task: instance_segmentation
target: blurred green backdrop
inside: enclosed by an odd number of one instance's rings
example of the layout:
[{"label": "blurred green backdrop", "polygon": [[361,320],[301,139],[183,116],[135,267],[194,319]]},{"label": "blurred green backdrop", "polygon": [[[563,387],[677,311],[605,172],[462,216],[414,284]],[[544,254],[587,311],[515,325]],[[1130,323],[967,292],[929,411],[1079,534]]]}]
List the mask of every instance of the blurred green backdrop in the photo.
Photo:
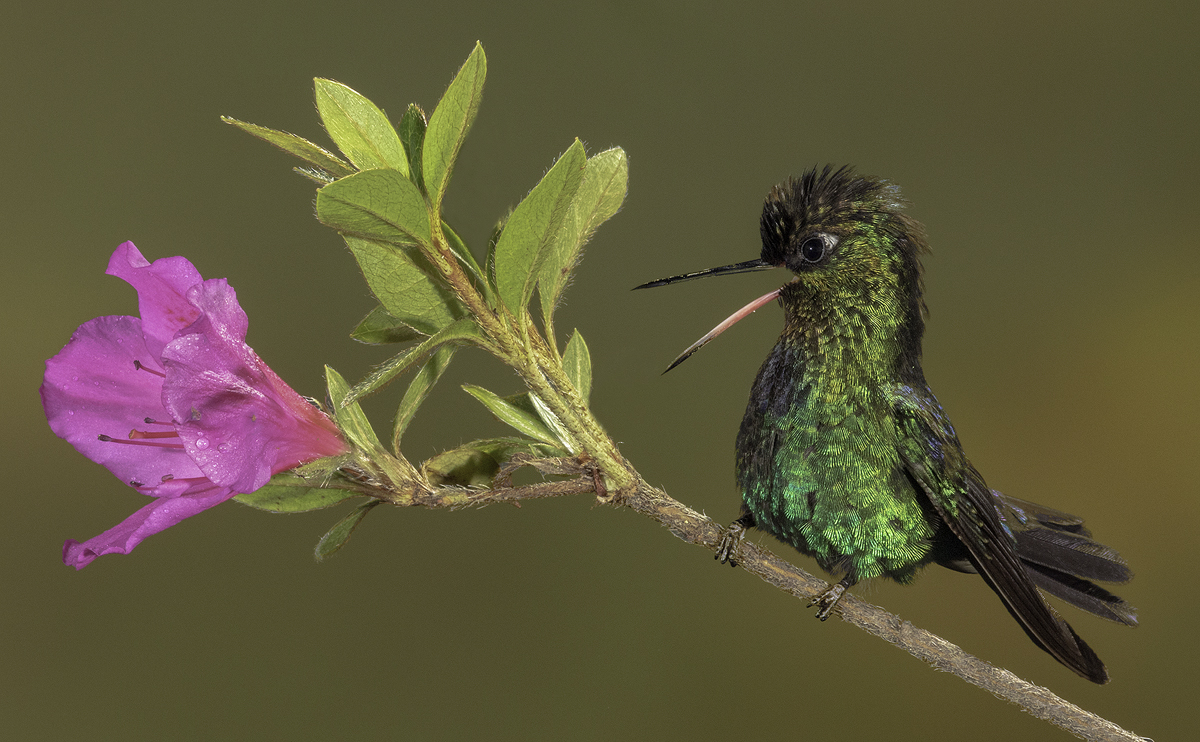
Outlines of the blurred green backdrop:
[{"label": "blurred green backdrop", "polygon": [[[229,503],[77,574],[59,561],[62,540],[99,534],[141,505],[140,497],[50,434],[36,396],[43,365],[89,317],[136,312],[134,292],[102,271],[113,248],[131,238],[150,259],[185,254],[208,277],[229,277],[251,319],[250,344],[301,393],[320,395],[323,362],[356,379],[386,355],[346,337],[373,304],[340,239],[312,219],[313,186],[290,172],[292,159],[218,121],[222,113],[323,141],[311,99],[313,75],[345,81],[397,116],[411,100],[431,108],[478,38],[490,57],[483,107],[456,169],[447,204],[452,225],[478,250],[498,215],[517,202],[576,135],[593,151],[620,144],[632,161],[626,209],[598,232],[558,321],[563,332],[579,326],[593,351],[595,409],[645,478],[722,522],[736,517],[732,445],[751,379],[781,326],[777,307],[765,309],[666,378],[658,374],[675,354],[738,305],[780,284],[781,275],[757,274],[632,294],[629,287],[654,277],[756,257],[760,201],[772,184],[817,163],[849,163],[899,182],[930,233],[926,372],[976,464],[994,487],[1088,517],[1090,527],[1129,559],[1138,577],[1119,592],[1140,608],[1143,626],[1131,631],[1072,612],[1067,616],[1106,661],[1115,680],[1102,689],[1080,680],[1033,646],[979,579],[931,568],[914,587],[866,584],[859,594],[1134,731],[1160,740],[1193,738],[1198,656],[1196,552],[1200,258],[1197,253],[1198,7],[1194,2],[1069,4],[551,3],[21,3],[7,11],[0,48],[6,80],[3,131],[10,171],[0,186],[8,296],[3,338],[6,529],[2,557],[0,726],[11,739],[733,739],[1054,740],[1066,735],[835,620],[821,625],[801,605],[629,512],[597,507],[586,497],[461,512],[377,509],[337,558],[316,565],[311,548],[340,512],[275,517]],[[414,459],[504,428],[458,388],[469,380],[509,394],[517,379],[479,353],[462,353],[405,438]],[[385,426],[399,387],[368,409]]]}]

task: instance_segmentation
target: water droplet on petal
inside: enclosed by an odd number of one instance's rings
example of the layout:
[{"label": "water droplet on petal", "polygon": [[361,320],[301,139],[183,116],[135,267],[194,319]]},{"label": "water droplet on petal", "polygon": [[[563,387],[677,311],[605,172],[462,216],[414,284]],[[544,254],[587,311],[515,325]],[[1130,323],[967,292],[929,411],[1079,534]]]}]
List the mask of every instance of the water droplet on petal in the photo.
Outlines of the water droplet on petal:
[{"label": "water droplet on petal", "polygon": [[197,449],[203,450],[207,449],[209,445],[209,441],[205,438],[200,438],[196,440],[195,445]]},{"label": "water droplet on petal", "polygon": [[221,453],[227,453],[231,448],[230,444],[226,443],[222,443],[217,447],[217,451]]}]

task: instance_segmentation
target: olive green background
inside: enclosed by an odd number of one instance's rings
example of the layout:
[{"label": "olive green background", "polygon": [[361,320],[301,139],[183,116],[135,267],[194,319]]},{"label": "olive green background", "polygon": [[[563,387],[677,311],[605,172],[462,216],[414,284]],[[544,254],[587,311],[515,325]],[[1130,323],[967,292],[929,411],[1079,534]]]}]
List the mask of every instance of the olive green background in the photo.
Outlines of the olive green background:
[{"label": "olive green background", "polygon": [[[1095,688],[1033,646],[980,579],[933,567],[911,588],[876,581],[855,592],[1130,729],[1163,742],[1196,736],[1198,450],[1200,305],[1197,4],[1191,2],[1071,4],[752,3],[208,3],[189,7],[147,2],[10,7],[0,33],[4,78],[2,212],[5,286],[3,432],[5,533],[0,560],[0,728],[8,739],[597,739],[1058,740],[1065,734],[834,619],[821,625],[801,603],[677,540],[650,520],[579,497],[457,512],[375,509],[343,552],[322,565],[311,558],[316,540],[344,511],[273,517],[229,502],[77,573],[60,562],[61,541],[97,535],[142,505],[142,498],[50,434],[36,394],[43,365],[89,317],[137,312],[133,290],[102,272],[113,248],[130,239],[151,259],[185,254],[206,277],[229,277],[251,319],[250,344],[300,392],[321,397],[323,363],[358,379],[387,354],[346,337],[373,302],[339,238],[312,218],[313,185],[289,172],[293,159],[219,122],[222,113],[323,141],[312,100],[311,77],[334,77],[398,116],[412,100],[430,110],[478,38],[490,60],[483,105],[455,171],[446,206],[451,223],[478,253],[495,219],[518,201],[576,135],[594,152],[618,144],[628,151],[632,173],[626,206],[593,240],[558,324],[586,335],[595,365],[594,409],[645,478],[722,522],[737,516],[732,444],[751,380],[781,325],[777,306],[765,308],[665,378],[658,374],[676,353],[738,306],[784,282],[784,273],[753,274],[630,294],[630,286],[657,277],[756,257],[761,199],[775,182],[818,163],[848,163],[897,181],[928,228],[926,374],[991,486],[1075,513],[1127,557],[1138,576],[1119,591],[1140,609],[1143,625],[1133,631],[1066,609],[1068,619],[1108,663],[1113,683]],[[463,352],[409,430],[407,454],[415,459],[505,429],[458,388],[467,381],[512,394],[517,378],[479,352]],[[385,431],[399,386],[373,399],[368,411]],[[813,562],[760,537],[808,570]]]}]

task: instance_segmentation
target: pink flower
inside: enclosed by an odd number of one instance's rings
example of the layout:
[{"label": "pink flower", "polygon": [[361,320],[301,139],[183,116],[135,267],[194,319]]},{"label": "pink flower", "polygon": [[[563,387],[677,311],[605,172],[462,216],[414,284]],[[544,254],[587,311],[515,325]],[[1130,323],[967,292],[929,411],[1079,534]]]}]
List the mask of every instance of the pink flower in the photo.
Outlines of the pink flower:
[{"label": "pink flower", "polygon": [[117,526],[81,544],[70,539],[64,543],[63,562],[81,569],[102,554],[127,553],[145,538],[238,494],[252,492],[266,483],[272,475],[319,458],[343,454],[350,450],[332,421],[283,382],[245,343],[247,319],[225,279],[204,280],[189,261],[179,256],[148,262],[131,242],[125,242],[113,253],[106,272],[124,279],[137,290],[141,317],[103,316],[82,324],[59,354],[47,361],[41,396],[50,427],[77,450],[153,500]]}]

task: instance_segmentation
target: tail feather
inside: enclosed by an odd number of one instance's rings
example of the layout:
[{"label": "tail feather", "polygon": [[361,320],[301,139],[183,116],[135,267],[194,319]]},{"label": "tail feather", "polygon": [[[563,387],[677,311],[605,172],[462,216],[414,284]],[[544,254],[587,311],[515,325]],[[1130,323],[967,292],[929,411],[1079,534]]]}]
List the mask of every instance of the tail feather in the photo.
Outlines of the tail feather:
[{"label": "tail feather", "polygon": [[1119,597],[1094,583],[1054,569],[1025,561],[1026,570],[1033,582],[1041,589],[1080,609],[1105,619],[1130,626],[1136,626],[1138,622],[1135,609]]},{"label": "tail feather", "polygon": [[1105,619],[1131,626],[1137,626],[1136,610],[1124,600],[1093,582],[1124,583],[1133,577],[1124,559],[1116,551],[1093,540],[1079,517],[993,491],[1001,517],[1015,539],[1017,553],[1030,577],[1039,588],[1083,610]]},{"label": "tail feather", "polygon": [[1115,550],[1097,543],[1089,538],[1048,528],[1036,526],[1028,530],[1018,531],[1014,534],[1016,539],[1018,552],[1024,561],[1060,570],[1084,579],[1113,583],[1123,583],[1132,579],[1132,573],[1125,562]]}]

